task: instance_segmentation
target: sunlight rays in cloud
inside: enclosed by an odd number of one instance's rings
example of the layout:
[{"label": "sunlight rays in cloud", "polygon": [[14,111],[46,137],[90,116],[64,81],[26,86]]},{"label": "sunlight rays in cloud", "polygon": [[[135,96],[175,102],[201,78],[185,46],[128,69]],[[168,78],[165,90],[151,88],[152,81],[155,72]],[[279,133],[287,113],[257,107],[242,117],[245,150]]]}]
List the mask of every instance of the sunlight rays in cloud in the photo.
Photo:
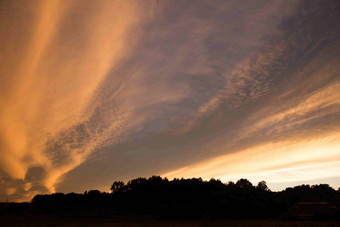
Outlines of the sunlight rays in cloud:
[{"label": "sunlight rays in cloud", "polygon": [[[11,75],[5,75],[13,78],[8,81],[8,85],[14,88],[1,95],[7,99],[1,99],[1,123],[3,127],[1,135],[1,169],[12,178],[24,180],[28,170],[37,166],[43,167],[45,173],[39,183],[50,191],[54,191],[54,186],[60,176],[76,166],[82,163],[91,152],[114,131],[118,134],[122,127],[121,116],[123,105],[113,108],[109,106],[97,119],[89,119],[93,111],[100,111],[95,104],[101,100],[93,100],[94,95],[100,84],[107,75],[131,49],[134,39],[129,38],[141,16],[137,2],[129,1],[116,1],[82,2],[82,5],[74,1],[63,2],[55,1],[40,1],[32,11],[37,15],[30,26],[33,31],[32,35],[25,40],[27,47],[23,52],[23,57],[16,64],[18,65]],[[78,131],[81,126],[84,131]],[[87,107],[92,102],[92,107]]]},{"label": "sunlight rays in cloud", "polygon": [[[9,82],[9,86],[17,86],[2,95],[7,98],[1,99],[1,122],[5,130],[3,132],[1,136],[7,144],[2,145],[2,150],[8,150],[2,154],[2,165],[4,170],[11,176],[17,178],[23,178],[27,167],[19,160],[24,158],[26,148],[30,142],[26,132],[22,128],[26,127],[28,131],[30,126],[26,122],[32,119],[36,113],[37,109],[35,108],[38,101],[39,91],[32,92],[32,85],[36,77],[35,72],[41,57],[48,44],[56,31],[56,25],[62,12],[58,1],[52,2],[43,2],[37,7],[38,15],[34,24],[35,31],[32,35],[32,43],[23,51],[25,56],[19,66],[15,68],[11,76],[13,79]],[[29,101],[24,101],[24,97],[31,92],[32,95]],[[37,147],[30,147],[29,152],[37,152]],[[41,153],[36,153],[45,161],[47,161]],[[25,115],[21,114],[24,110]],[[21,111],[17,111],[20,107]]]}]

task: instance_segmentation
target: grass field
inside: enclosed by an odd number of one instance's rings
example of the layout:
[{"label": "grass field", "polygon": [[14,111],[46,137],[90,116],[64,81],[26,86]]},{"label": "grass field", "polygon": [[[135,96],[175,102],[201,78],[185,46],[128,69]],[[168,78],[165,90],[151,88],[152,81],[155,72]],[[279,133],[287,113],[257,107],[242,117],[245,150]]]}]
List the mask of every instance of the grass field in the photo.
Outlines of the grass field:
[{"label": "grass field", "polygon": [[15,215],[11,216],[0,216],[0,226],[33,226],[63,226],[76,227],[74,226],[90,227],[125,226],[129,226],[133,227],[138,226],[207,226],[249,226],[284,227],[288,226],[301,227],[333,226],[335,227],[340,226],[340,222],[322,221],[290,221],[268,220],[241,220],[237,221],[233,220],[224,220],[214,221],[200,220],[170,221],[156,220],[149,217],[141,216],[125,216],[103,217],[90,218],[84,217],[64,217],[53,215],[22,215],[18,216]]}]

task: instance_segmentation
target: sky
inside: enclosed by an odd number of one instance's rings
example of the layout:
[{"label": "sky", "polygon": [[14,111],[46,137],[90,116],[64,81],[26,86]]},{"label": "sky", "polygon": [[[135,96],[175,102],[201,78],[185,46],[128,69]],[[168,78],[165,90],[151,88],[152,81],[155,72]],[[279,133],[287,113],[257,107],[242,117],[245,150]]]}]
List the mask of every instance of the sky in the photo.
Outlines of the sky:
[{"label": "sky", "polygon": [[158,175],[171,179],[178,178],[201,177],[205,180],[215,178],[226,182],[246,178],[255,184],[263,179],[273,191],[297,185],[326,183],[337,189],[340,185],[340,1],[324,0],[225,1],[181,0],[130,0],[93,1],[87,0],[27,0],[5,0],[0,3],[0,192],[0,201],[29,201],[35,194],[81,192],[93,189],[108,191],[113,181]]}]

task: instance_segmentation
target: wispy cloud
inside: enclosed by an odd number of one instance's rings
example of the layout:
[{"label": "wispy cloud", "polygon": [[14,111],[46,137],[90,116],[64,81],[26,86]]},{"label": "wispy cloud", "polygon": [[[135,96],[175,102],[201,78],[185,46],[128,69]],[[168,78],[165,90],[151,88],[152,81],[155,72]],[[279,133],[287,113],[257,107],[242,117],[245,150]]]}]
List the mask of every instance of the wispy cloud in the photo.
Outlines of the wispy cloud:
[{"label": "wispy cloud", "polygon": [[[9,61],[10,70],[4,67],[7,86],[13,88],[2,91],[1,108],[1,123],[3,127],[1,135],[1,165],[4,173],[14,179],[20,179],[26,181],[25,188],[33,178],[38,178],[40,185],[50,191],[54,191],[54,186],[60,176],[82,163],[95,147],[113,133],[118,134],[124,125],[125,118],[123,106],[116,106],[112,103],[103,111],[96,103],[104,102],[93,96],[109,72],[125,57],[130,54],[134,40],[131,36],[142,17],[141,10],[137,2],[129,1],[117,1],[83,2],[80,6],[78,2],[42,1],[34,3],[36,7],[29,9],[29,3],[25,4],[30,28],[34,31],[24,40],[26,47],[20,52],[10,52],[16,65]],[[41,168],[45,174],[39,176],[34,174],[27,180],[27,175],[33,168]],[[22,18],[16,18],[8,12],[4,12],[10,22],[23,23]],[[15,27],[11,27],[5,31],[19,40]],[[13,3],[8,6],[11,12],[15,11],[17,6]],[[91,117],[95,111],[100,112],[101,116]]]},{"label": "wispy cloud", "polygon": [[[263,49],[236,66],[232,73],[226,76],[226,85],[218,94],[202,105],[189,123],[190,130],[194,131],[197,126],[210,120],[210,125],[216,125],[210,131],[216,138],[212,137],[202,145],[191,147],[200,154],[207,150],[217,156],[176,170],[164,173],[164,176],[175,177],[196,177],[201,176],[205,178],[218,177],[224,180],[236,179],[242,177],[249,178],[254,181],[268,179],[273,183],[310,181],[325,178],[338,177],[337,173],[339,137],[335,136],[340,131],[338,118],[340,103],[338,58],[339,46],[339,26],[332,24],[328,24],[328,31],[320,19],[310,16],[315,12],[318,2],[303,11],[297,11],[295,15],[284,20],[280,26],[287,25],[294,17],[294,23],[298,23],[300,27],[288,26],[279,32],[265,45]],[[329,11],[329,6],[323,6],[318,13],[328,18],[324,20],[339,20],[338,16],[333,11]],[[302,30],[314,21],[313,26],[307,32]],[[324,34],[316,34],[318,30],[327,30]],[[300,10],[308,4],[304,1]],[[323,140],[323,146],[316,145]]]},{"label": "wispy cloud", "polygon": [[[197,14],[201,10],[200,6],[192,7],[182,6],[180,12],[174,11],[168,4],[147,28],[137,52],[127,63],[132,69],[123,65],[118,73],[133,75],[133,82],[127,86],[127,97],[131,104],[130,109],[139,123],[130,124],[127,141],[104,148],[109,152],[102,158],[88,162],[68,174],[59,188],[68,188],[69,179],[79,176],[86,171],[86,178],[98,183],[107,181],[109,185],[113,177],[124,179],[144,175],[171,172],[177,174],[164,174],[170,176],[191,176],[195,175],[220,177],[224,179],[241,176],[242,171],[250,174],[250,166],[246,158],[252,155],[252,150],[258,150],[262,152],[256,160],[259,166],[266,161],[284,165],[293,160],[306,161],[309,156],[294,156],[300,147],[308,147],[316,141],[328,138],[338,131],[337,116],[339,112],[337,87],[338,81],[338,48],[339,28],[336,23],[324,23],[339,20],[338,15],[330,3],[321,7],[318,2],[311,4],[304,2],[286,3],[292,8],[282,14],[283,3],[251,8],[232,2],[215,8],[212,7],[203,14]],[[245,45],[245,40],[250,37],[249,31],[242,30],[243,26],[249,23],[263,30],[264,37],[251,37],[257,41]],[[228,164],[218,165],[214,160],[226,154],[224,161],[229,162],[232,153],[237,160],[236,164],[247,168],[228,168]],[[262,27],[262,19],[256,22],[245,18],[276,18],[276,22]],[[91,167],[104,174],[99,179],[86,170]],[[270,159],[272,152],[279,154],[291,154],[290,158],[280,157]],[[257,13],[265,6],[273,10],[263,15]],[[333,145],[326,141],[320,149],[328,151]],[[266,181],[277,181],[278,175],[271,174]],[[236,18],[240,23],[230,24],[224,22]],[[316,9],[322,19],[313,16]],[[128,167],[119,164],[129,163]],[[107,167],[99,168],[100,163]],[[303,173],[308,174],[307,166]],[[321,157],[316,154],[310,158]],[[235,9],[241,10],[235,15]],[[202,25],[207,25],[203,29],[199,29]],[[326,157],[333,157],[330,152]],[[284,178],[287,182],[292,179]]]}]

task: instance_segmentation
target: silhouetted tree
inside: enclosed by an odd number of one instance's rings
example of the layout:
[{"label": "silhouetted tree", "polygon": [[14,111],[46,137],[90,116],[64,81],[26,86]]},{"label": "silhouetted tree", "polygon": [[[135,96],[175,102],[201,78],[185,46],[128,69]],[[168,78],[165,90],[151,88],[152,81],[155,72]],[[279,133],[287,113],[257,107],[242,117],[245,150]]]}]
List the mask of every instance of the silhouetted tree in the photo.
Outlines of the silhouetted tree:
[{"label": "silhouetted tree", "polygon": [[251,182],[246,179],[241,179],[236,182],[236,186],[241,189],[245,189],[248,190],[253,188],[253,186]]},{"label": "silhouetted tree", "polygon": [[121,190],[125,185],[124,182],[120,181],[114,181],[110,189],[113,193],[114,192]]},{"label": "silhouetted tree", "polygon": [[263,191],[270,191],[270,190],[267,185],[265,181],[260,181],[257,186],[256,188]]}]

